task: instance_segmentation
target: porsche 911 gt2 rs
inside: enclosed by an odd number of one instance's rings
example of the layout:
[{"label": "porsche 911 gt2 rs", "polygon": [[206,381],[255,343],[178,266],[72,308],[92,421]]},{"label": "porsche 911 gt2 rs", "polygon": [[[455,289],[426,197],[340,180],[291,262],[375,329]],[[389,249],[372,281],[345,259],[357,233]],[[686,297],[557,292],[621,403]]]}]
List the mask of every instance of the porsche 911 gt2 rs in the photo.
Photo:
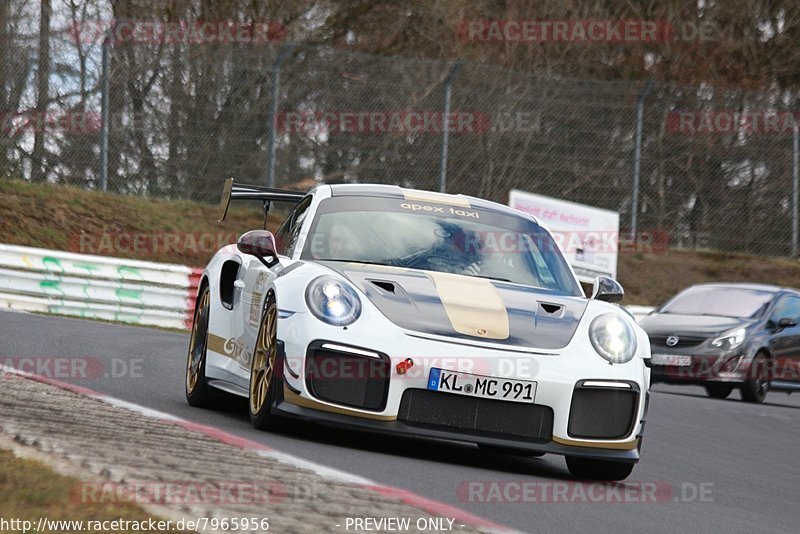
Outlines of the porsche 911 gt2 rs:
[{"label": "porsche 911 gt2 rs", "polygon": [[191,406],[214,406],[216,391],[247,397],[251,422],[263,430],[291,418],[356,429],[471,442],[489,450],[536,456],[548,453],[564,455],[571,474],[580,478],[615,480],[627,478],[639,457],[648,398],[650,345],[646,334],[617,302],[624,291],[613,279],[599,277],[588,299],[549,231],[533,217],[500,204],[465,196],[426,192],[385,185],[347,184],[318,186],[307,194],[232,183],[227,181],[223,195],[223,220],[231,199],[261,200],[266,213],[273,202],[293,202],[292,211],[275,234],[259,229],[243,234],[236,245],[223,248],[210,261],[199,284],[185,375],[186,396]]}]

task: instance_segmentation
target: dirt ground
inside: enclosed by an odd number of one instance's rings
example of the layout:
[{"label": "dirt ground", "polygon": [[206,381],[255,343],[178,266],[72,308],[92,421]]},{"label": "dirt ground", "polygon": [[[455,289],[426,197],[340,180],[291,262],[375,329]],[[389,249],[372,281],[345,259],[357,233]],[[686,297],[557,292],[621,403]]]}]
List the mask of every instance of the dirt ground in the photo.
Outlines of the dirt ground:
[{"label": "dirt ground", "polygon": [[800,288],[800,262],[786,258],[759,257],[708,251],[681,251],[672,250],[664,252],[638,253],[624,253],[619,256],[618,267],[618,277],[626,292],[624,304],[659,305],[681,289],[694,284],[706,282],[746,282],[772,284],[791,287]]}]

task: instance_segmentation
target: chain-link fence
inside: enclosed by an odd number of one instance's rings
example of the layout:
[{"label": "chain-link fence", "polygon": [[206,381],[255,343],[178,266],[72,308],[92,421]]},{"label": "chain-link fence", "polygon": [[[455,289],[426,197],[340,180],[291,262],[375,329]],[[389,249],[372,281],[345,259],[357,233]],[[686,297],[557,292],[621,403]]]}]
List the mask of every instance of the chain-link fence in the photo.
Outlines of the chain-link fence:
[{"label": "chain-link fence", "polygon": [[38,107],[36,38],[6,24],[0,42],[16,46],[0,46],[0,109],[3,113],[0,140],[0,175],[18,179],[41,180],[152,197],[215,202],[225,177],[283,187],[308,188],[317,183],[375,182],[474,195],[506,203],[509,189],[519,189],[618,211],[625,231],[658,231],[670,236],[670,244],[769,255],[797,255],[798,147],[793,98],[777,89],[758,93],[658,83],[563,79],[553,75],[502,70],[479,64],[372,56],[335,49],[273,42],[206,44],[158,39],[119,39],[119,32],[72,26],[51,35],[50,74],[46,108]]}]

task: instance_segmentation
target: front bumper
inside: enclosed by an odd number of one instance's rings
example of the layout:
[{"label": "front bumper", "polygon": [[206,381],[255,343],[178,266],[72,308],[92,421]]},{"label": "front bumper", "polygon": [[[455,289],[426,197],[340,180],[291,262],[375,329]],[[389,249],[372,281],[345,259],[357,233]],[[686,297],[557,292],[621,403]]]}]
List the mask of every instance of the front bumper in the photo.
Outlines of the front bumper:
[{"label": "front bumper", "polygon": [[603,448],[597,443],[588,443],[571,440],[564,440],[554,437],[551,441],[544,443],[525,442],[486,436],[477,436],[409,425],[397,420],[381,420],[364,418],[321,410],[311,407],[284,385],[282,394],[273,407],[273,413],[282,416],[337,428],[376,432],[382,434],[434,439],[440,439],[500,447],[523,452],[559,454],[594,459],[624,461],[633,463],[638,462],[641,443],[641,436],[625,443],[616,443],[612,446],[626,448]]},{"label": "front bumper", "polygon": [[[282,390],[273,407],[277,414],[342,427],[413,436],[461,441],[525,451],[634,462],[638,461],[646,409],[649,371],[640,357],[621,365],[611,365],[593,353],[593,349],[580,346],[578,332],[570,344],[562,350],[543,353],[515,352],[420,337],[362,319],[347,329],[323,325],[306,313],[297,313],[282,321],[280,327],[285,353]],[[535,381],[537,385],[534,404],[552,410],[551,426],[540,436],[528,439],[502,432],[479,432],[439,425],[419,424],[404,418],[400,413],[404,395],[409,390],[426,390],[431,367],[486,376]],[[379,409],[361,410],[353,404],[332,403],[317,396],[306,375],[310,347],[321,343],[332,343],[361,351],[377,353],[389,361],[388,390]],[[635,399],[629,412],[630,422],[623,434],[610,439],[591,439],[571,433],[571,410],[576,388],[582,388],[587,380],[589,388],[610,389],[621,388],[635,393]],[[410,358],[415,363],[404,375],[397,372],[397,364]],[[597,418],[614,419],[613,410],[595,414]],[[436,392],[449,397],[463,397],[450,393]],[[582,420],[592,419],[583,414]]]}]

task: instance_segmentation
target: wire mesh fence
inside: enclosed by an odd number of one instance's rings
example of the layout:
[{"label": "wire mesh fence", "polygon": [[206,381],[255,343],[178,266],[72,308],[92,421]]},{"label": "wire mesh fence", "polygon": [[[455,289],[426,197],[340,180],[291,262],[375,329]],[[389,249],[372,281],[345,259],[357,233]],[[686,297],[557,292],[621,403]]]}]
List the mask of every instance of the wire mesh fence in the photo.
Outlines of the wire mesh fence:
[{"label": "wire mesh fence", "polygon": [[[0,39],[0,177],[53,182],[150,197],[216,202],[224,178],[284,187],[309,188],[318,183],[372,182],[474,195],[505,203],[510,189],[519,189],[618,211],[625,231],[657,231],[669,236],[670,245],[780,256],[797,255],[797,113],[793,96],[774,89],[759,93],[657,83],[566,79],[550,74],[510,71],[472,63],[371,56],[332,48],[288,44],[268,38],[258,42],[195,43],[184,40],[122,38],[113,26],[70,23],[51,35],[48,94],[43,108],[37,92],[38,35],[25,33],[24,11],[6,15]],[[102,49],[109,53],[105,70]]]}]

